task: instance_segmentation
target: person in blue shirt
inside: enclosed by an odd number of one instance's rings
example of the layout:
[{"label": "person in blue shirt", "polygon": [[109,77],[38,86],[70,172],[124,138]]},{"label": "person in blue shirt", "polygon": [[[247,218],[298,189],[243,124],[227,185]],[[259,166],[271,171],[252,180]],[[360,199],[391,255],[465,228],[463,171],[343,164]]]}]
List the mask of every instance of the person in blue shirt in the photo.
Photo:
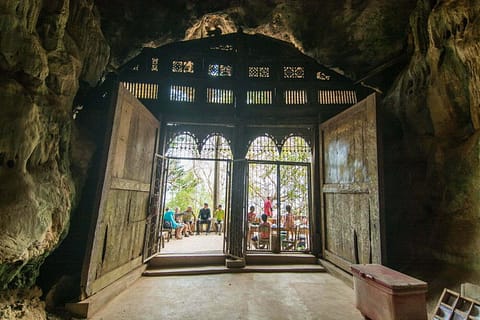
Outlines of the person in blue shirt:
[{"label": "person in blue shirt", "polygon": [[181,235],[185,227],[183,223],[177,223],[175,220],[175,212],[167,207],[165,210],[166,210],[164,214],[164,228],[170,228],[175,230],[175,238],[178,239],[182,239]]}]

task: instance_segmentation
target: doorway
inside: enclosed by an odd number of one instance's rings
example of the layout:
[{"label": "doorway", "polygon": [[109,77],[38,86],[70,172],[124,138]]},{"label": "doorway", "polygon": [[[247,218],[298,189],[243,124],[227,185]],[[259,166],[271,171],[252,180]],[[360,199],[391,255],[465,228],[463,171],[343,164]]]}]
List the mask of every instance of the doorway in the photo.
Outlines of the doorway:
[{"label": "doorway", "polygon": [[[172,136],[168,141],[165,156],[159,156],[160,165],[165,169],[158,173],[156,178],[162,186],[161,199],[159,199],[161,216],[160,231],[162,237],[160,254],[178,254],[182,255],[201,254],[224,254],[227,246],[229,225],[230,207],[232,154],[227,140],[219,134],[210,134],[200,143],[195,135],[189,132],[180,132]],[[168,211],[173,211],[176,223],[183,224],[184,228],[179,238],[175,237],[176,233],[165,220],[165,216]],[[200,218],[200,210],[205,208],[209,210],[210,220],[204,221]]]},{"label": "doorway", "polygon": [[[302,203],[307,203],[308,245],[312,251],[348,271],[350,264],[358,262],[381,263],[384,255],[381,183],[377,150],[379,139],[377,135],[377,102],[374,94],[327,121],[318,122],[322,115],[327,118],[348,106],[346,102],[324,102],[323,91],[307,91],[319,100],[293,109],[294,100],[278,97],[273,100],[277,105],[257,107],[242,104],[242,98],[235,99],[235,107],[225,103],[216,105],[202,95],[190,105],[178,105],[178,101],[165,102],[167,98],[157,91],[158,97],[150,101],[137,93],[151,92],[149,86],[140,85],[133,96],[122,84],[107,95],[109,108],[104,150],[99,164],[98,197],[93,201],[91,225],[82,274],[83,297],[91,296],[143,264],[156,254],[165,206],[168,168],[172,159],[197,159],[228,163],[225,178],[228,189],[225,193],[226,220],[223,247],[230,257],[240,261],[245,257],[247,234],[246,214],[250,200],[248,189],[254,177],[252,164],[268,167],[275,182],[272,191],[268,189],[262,192],[276,198],[276,220],[272,221],[281,227],[283,207],[288,203],[280,199],[293,189],[282,189],[282,177],[303,177],[305,172],[308,189]],[[282,229],[266,251],[273,252],[272,247],[288,237],[282,237]],[[167,154],[169,145],[187,155]],[[217,141],[226,139],[228,148],[217,148]],[[286,97],[290,97],[291,90],[279,87]],[[300,205],[289,198],[295,212]],[[350,228],[343,228],[343,221],[349,221]],[[173,140],[182,134],[191,138]],[[292,143],[296,139],[303,140],[300,144]],[[349,243],[348,249],[338,244]],[[241,89],[233,95],[241,97]],[[164,119],[178,123],[159,122]],[[291,169],[304,173],[292,174]],[[191,92],[211,92],[199,89]],[[312,163],[312,148],[316,154]],[[259,201],[258,209],[262,209],[263,203]],[[209,115],[215,110],[215,118]],[[296,136],[287,134],[294,131]],[[306,89],[303,96],[308,97]]]},{"label": "doorway", "polygon": [[310,252],[311,216],[311,149],[303,137],[291,135],[286,138],[282,144],[276,144],[273,138],[268,136],[257,137],[252,143],[247,154],[247,180],[246,178],[248,212],[244,215],[245,227],[245,244],[247,253],[264,252],[274,253],[287,252],[291,253],[298,252]]}]

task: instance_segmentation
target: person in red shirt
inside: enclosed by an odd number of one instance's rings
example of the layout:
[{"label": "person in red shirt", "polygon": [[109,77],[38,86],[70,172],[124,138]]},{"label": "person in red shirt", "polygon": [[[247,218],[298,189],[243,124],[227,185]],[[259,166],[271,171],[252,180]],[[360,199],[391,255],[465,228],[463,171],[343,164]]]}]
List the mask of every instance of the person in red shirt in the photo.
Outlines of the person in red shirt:
[{"label": "person in red shirt", "polygon": [[267,198],[264,203],[264,214],[268,215],[267,216],[267,217],[271,217],[272,215],[272,204],[270,196],[267,196]]}]

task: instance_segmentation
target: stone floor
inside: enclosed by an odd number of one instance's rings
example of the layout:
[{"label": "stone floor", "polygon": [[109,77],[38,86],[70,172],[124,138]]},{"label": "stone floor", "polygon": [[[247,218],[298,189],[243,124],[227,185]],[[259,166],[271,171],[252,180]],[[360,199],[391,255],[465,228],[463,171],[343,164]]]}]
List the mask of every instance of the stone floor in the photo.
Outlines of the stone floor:
[{"label": "stone floor", "polygon": [[[187,237],[183,237],[182,239],[176,239],[173,237],[169,242],[165,241],[165,245],[164,248],[161,248],[161,253],[170,254],[176,253],[181,254],[195,254],[204,253],[208,254],[215,253],[223,253],[224,237],[224,233],[218,235],[217,233],[211,232],[207,235],[204,232],[199,235],[195,235]],[[257,252],[268,251],[270,250],[256,250]]]},{"label": "stone floor", "polygon": [[175,253],[180,253],[184,254],[195,253],[195,254],[202,253],[223,253],[223,242],[224,234],[219,235],[212,232],[207,235],[204,233],[187,237],[183,237],[183,239],[178,239],[172,238],[169,242],[165,241],[165,247],[160,249],[160,253],[170,254]]},{"label": "stone floor", "polygon": [[121,293],[90,319],[102,320],[198,319],[285,319],[357,320],[364,319],[354,306],[354,291],[344,283],[327,273],[311,273],[307,274],[297,273],[235,273],[229,274],[185,276],[147,277],[141,278],[126,291]]}]

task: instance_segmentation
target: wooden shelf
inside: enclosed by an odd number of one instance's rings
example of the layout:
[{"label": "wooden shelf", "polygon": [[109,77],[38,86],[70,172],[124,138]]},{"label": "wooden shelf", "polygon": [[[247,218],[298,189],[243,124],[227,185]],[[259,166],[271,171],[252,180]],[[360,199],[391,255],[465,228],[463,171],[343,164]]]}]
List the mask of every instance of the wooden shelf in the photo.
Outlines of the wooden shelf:
[{"label": "wooden shelf", "polygon": [[466,297],[460,296],[460,294],[448,289],[444,289],[442,294],[437,305],[433,318],[435,320],[480,320],[480,302]]}]

